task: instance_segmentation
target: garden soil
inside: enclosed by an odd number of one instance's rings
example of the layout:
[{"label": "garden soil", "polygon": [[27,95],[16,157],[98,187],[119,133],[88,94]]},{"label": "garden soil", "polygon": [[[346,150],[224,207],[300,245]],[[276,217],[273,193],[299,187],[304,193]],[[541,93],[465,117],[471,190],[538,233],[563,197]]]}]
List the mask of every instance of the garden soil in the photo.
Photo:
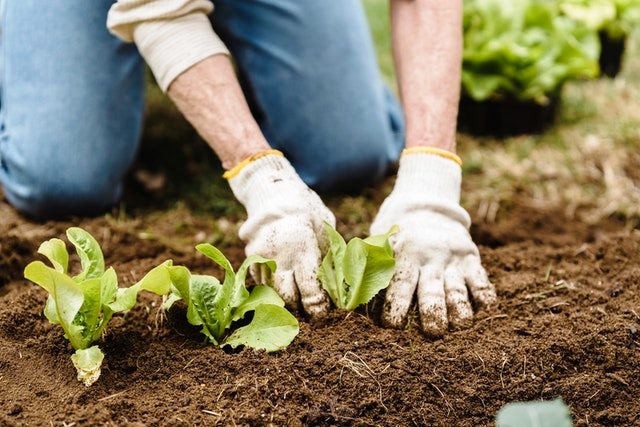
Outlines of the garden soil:
[{"label": "garden soil", "polygon": [[[273,355],[248,349],[232,352],[205,345],[199,332],[184,321],[184,308],[162,314],[157,296],[141,295],[137,308],[113,321],[100,345],[107,356],[101,378],[89,389],[77,381],[69,356],[73,353],[58,326],[50,326],[42,314],[46,293],[21,278],[23,267],[33,259],[39,242],[63,234],[70,222],[31,223],[16,215],[5,203],[0,205],[0,426],[47,425],[189,426],[194,425],[291,425],[491,426],[498,408],[510,401],[562,398],[570,405],[576,426],[640,426],[640,233],[613,222],[591,225],[567,219],[557,211],[545,212],[518,205],[494,224],[475,225],[472,231],[500,298],[495,307],[477,313],[474,324],[469,330],[455,331],[438,340],[428,340],[417,330],[415,314],[405,330],[390,330],[380,327],[376,318],[379,302],[358,313],[333,312],[327,320],[313,325],[301,317],[301,333],[288,349]],[[169,257],[199,272],[218,273],[207,260],[189,251],[180,251],[156,240],[144,238],[145,218],[124,224],[103,217],[80,222],[103,244],[108,265],[114,265],[124,283],[131,284],[146,271]],[[236,266],[242,261],[242,248],[238,245],[225,248]]]}]

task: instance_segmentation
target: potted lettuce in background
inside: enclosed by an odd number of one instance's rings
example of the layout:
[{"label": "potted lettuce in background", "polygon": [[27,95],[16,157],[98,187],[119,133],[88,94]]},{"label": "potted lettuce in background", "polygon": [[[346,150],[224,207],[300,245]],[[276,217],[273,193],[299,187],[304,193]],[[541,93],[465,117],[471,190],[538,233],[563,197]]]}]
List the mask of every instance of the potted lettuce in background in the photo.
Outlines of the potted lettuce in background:
[{"label": "potted lettuce in background", "polygon": [[601,46],[601,53],[599,59],[599,63],[602,74],[614,78],[621,70],[626,41],[632,31],[640,25],[640,0],[559,0],[560,8],[563,14],[578,22],[583,24],[599,34]]},{"label": "potted lettuce in background", "polygon": [[562,14],[558,3],[554,1],[518,0],[464,0],[464,39],[462,85],[459,120],[459,129],[476,134],[502,136],[542,132],[553,120],[563,84],[570,80],[596,77],[598,73],[598,60],[600,47],[597,34],[587,26]]}]

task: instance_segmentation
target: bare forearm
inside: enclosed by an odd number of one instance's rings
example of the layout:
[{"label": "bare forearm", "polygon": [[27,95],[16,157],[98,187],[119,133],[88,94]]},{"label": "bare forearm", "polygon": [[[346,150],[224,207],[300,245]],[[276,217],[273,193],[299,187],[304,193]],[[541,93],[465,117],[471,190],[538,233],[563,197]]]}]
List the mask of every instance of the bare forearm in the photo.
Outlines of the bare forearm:
[{"label": "bare forearm", "polygon": [[405,113],[407,130],[406,147],[425,146],[435,147],[455,152],[456,141],[455,136],[460,87],[462,44],[462,0],[391,0],[391,13],[393,48],[399,87]]},{"label": "bare forearm", "polygon": [[225,169],[230,169],[244,159],[256,153],[270,148],[259,127],[252,116],[229,59],[226,55],[215,55],[197,64],[176,78],[169,87],[168,94],[182,113],[220,158]]}]

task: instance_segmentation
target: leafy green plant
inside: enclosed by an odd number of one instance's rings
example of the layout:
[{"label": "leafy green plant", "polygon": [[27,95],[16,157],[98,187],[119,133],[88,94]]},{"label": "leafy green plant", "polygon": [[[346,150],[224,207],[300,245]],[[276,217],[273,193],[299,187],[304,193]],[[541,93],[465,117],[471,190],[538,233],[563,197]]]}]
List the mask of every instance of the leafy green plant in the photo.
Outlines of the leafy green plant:
[{"label": "leafy green plant", "polygon": [[392,227],[387,234],[367,237],[366,239],[354,238],[347,244],[340,234],[329,224],[325,222],[324,227],[328,238],[330,247],[321,264],[318,275],[323,287],[337,307],[346,310],[353,310],[360,305],[368,303],[373,297],[388,286],[393,275],[395,266],[394,254],[389,241],[390,236],[398,231],[397,226]]},{"label": "leafy green plant", "polygon": [[586,26],[563,15],[555,1],[518,0],[465,0],[464,17],[464,41],[462,83],[464,93],[477,101],[490,99],[513,98],[523,101],[534,101],[542,105],[547,104],[552,96],[557,95],[565,82],[572,79],[597,77],[598,71],[598,60],[600,49],[597,34]]},{"label": "leafy green plant", "polygon": [[[200,244],[195,248],[225,270],[223,283],[213,276],[191,274],[187,268],[182,266],[171,266],[167,267],[172,283],[170,293],[163,307],[169,309],[176,301],[183,300],[187,306],[187,319],[190,324],[202,327],[201,332],[205,335],[207,340],[215,345],[236,347],[242,345],[271,352],[283,349],[289,345],[300,331],[297,319],[284,308],[284,302],[272,288],[264,285],[255,286],[250,293],[245,286],[245,281],[249,267],[254,264],[264,264],[273,272],[276,268],[275,262],[255,255],[247,258],[236,272],[221,251],[209,244]],[[249,312],[253,312],[253,317],[247,325],[238,328],[236,322],[242,321]]]},{"label": "leafy green plant", "polygon": [[582,23],[594,31],[603,31],[612,39],[622,39],[628,36],[634,28],[640,25],[640,1],[636,0],[560,0],[560,9],[567,16],[574,20]]},{"label": "leafy green plant", "polygon": [[496,427],[536,427],[540,426],[549,427],[572,427],[572,419],[568,407],[564,404],[563,399],[559,398],[552,401],[520,402],[515,402],[509,403],[501,408],[496,417]]},{"label": "leafy green plant", "polygon": [[37,252],[49,259],[52,268],[39,261],[32,262],[24,269],[24,276],[47,291],[49,295],[43,313],[52,324],[60,324],[66,337],[76,351],[71,357],[73,363],[77,371],[78,379],[88,386],[94,383],[100,375],[104,355],[97,345],[91,345],[100,339],[113,314],[130,310],[135,305],[138,292],[145,290],[161,295],[169,291],[170,282],[166,268],[171,265],[171,260],[153,269],[134,285],[127,288],[118,288],[118,280],[114,268],[105,269],[104,258],[100,246],[90,234],[81,228],[73,227],[67,230],[67,238],[74,245],[81,264],[81,272],[73,277],[68,274],[69,255],[64,242],[55,238],[42,243]]},{"label": "leafy green plant", "polygon": [[559,6],[562,13],[576,21],[581,22],[593,31],[598,31],[603,29],[606,25],[614,20],[616,16],[616,8],[613,0],[559,0]]},{"label": "leafy green plant", "polygon": [[616,19],[606,25],[605,30],[611,39],[616,39],[624,38],[629,35],[632,31],[640,26],[640,1],[636,0],[613,0],[616,8]]}]

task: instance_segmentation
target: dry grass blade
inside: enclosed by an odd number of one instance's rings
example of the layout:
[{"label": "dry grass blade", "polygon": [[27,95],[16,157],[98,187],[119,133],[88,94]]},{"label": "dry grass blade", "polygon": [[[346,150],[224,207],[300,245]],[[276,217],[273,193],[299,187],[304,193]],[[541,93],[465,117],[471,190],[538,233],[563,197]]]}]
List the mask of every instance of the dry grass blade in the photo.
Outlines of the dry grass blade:
[{"label": "dry grass blade", "polygon": [[340,380],[342,380],[342,375],[345,368],[347,368],[354,372],[356,375],[362,378],[367,378],[373,380],[376,384],[378,388],[380,403],[385,410],[389,410],[384,403],[382,393],[382,386],[377,377],[389,367],[387,365],[380,373],[376,373],[360,356],[351,351],[347,351],[338,362],[342,367],[340,374]]},{"label": "dry grass blade", "polygon": [[106,401],[119,396],[125,393],[126,393],[127,390],[123,390],[123,391],[115,393],[105,397],[98,399],[99,402]]},{"label": "dry grass blade", "polygon": [[453,407],[447,399],[443,392],[434,384],[433,383],[429,383],[440,395],[444,401],[446,406],[447,406],[447,417],[452,411],[455,414],[454,408]]}]

